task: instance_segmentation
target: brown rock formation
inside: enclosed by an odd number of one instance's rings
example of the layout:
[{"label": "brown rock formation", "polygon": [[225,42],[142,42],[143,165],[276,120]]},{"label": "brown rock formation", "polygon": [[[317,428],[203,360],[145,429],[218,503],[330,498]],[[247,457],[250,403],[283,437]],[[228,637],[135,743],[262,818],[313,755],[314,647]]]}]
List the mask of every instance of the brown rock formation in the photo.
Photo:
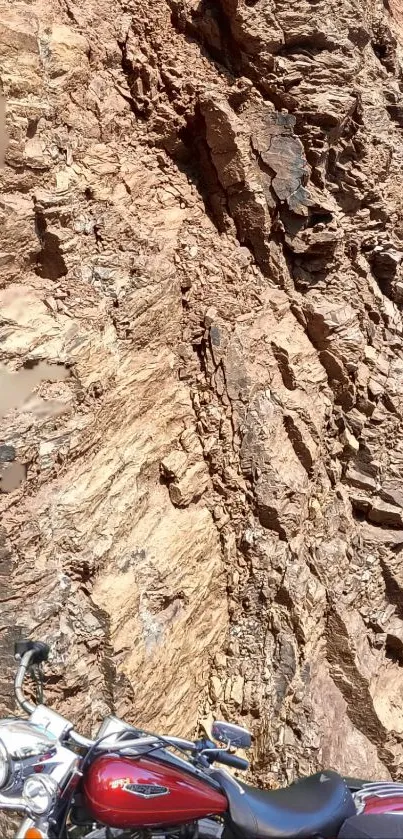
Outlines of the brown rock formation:
[{"label": "brown rock formation", "polygon": [[[190,732],[198,716],[212,713],[240,719],[254,730],[253,774],[262,781],[290,779],[324,765],[373,778],[399,774],[403,761],[403,583],[401,567],[403,543],[403,370],[402,329],[403,271],[401,10],[398,3],[341,1],[195,0],[32,0],[28,3],[3,0],[0,6],[0,75],[7,104],[8,148],[1,179],[1,382],[32,380],[31,396],[4,406],[0,447],[2,530],[2,700],[9,707],[10,648],[17,631],[52,639],[55,654],[49,699],[87,730],[110,708],[148,727]],[[10,492],[11,468],[24,480]]]}]

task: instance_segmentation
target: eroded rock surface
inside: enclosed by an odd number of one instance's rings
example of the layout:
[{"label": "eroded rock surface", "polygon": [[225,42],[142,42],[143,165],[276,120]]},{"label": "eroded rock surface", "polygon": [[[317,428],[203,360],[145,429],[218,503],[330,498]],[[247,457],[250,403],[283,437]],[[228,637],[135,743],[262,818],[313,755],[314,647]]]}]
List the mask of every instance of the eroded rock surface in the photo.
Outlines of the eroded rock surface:
[{"label": "eroded rock surface", "polygon": [[282,782],[323,765],[371,778],[401,775],[403,756],[403,580],[401,567],[403,543],[402,161],[401,7],[354,0],[307,2],[152,0],[146,7],[138,0],[61,0],[3,3],[0,8],[0,73],[6,102],[9,145],[1,180],[1,363],[8,377],[27,365],[61,365],[70,375],[41,377],[24,405],[9,405],[2,420],[0,467],[3,476],[16,461],[24,471],[20,487],[2,494],[2,703],[7,709],[11,643],[18,631],[52,639],[55,653],[49,699],[88,731],[109,708],[146,726],[184,733],[209,713],[239,719],[255,731],[252,773],[261,782]]}]

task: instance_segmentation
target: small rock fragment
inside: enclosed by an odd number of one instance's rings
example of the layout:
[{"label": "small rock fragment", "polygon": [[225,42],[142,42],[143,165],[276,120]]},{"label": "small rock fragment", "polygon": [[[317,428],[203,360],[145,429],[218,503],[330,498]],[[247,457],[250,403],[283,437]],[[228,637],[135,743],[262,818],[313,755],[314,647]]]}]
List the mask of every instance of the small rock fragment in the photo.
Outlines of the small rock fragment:
[{"label": "small rock fragment", "polygon": [[16,456],[15,448],[11,445],[3,444],[0,447],[0,463],[9,463],[14,461]]}]

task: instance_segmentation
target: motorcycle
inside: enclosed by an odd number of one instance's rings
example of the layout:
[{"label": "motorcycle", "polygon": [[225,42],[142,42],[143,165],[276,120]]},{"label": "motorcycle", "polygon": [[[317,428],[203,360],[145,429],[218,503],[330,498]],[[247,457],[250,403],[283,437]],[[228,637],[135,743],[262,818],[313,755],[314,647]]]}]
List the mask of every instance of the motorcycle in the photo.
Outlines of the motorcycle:
[{"label": "motorcycle", "polygon": [[257,789],[242,782],[224,767],[240,771],[248,769],[248,761],[232,752],[238,748],[246,750],[251,746],[251,735],[245,728],[218,720],[212,724],[211,736],[194,741],[146,732],[111,715],[104,720],[94,741],[84,737],[74,729],[71,722],[42,703],[36,704],[27,698],[23,689],[25,677],[28,673],[42,690],[42,663],[48,659],[49,647],[42,642],[19,641],[14,649],[19,663],[14,685],[16,700],[29,719],[9,718],[0,721],[0,809],[18,812],[24,817],[14,839],[338,839],[403,837],[403,785],[391,782],[375,784],[345,779],[332,770],[321,771],[284,789],[272,790]]}]

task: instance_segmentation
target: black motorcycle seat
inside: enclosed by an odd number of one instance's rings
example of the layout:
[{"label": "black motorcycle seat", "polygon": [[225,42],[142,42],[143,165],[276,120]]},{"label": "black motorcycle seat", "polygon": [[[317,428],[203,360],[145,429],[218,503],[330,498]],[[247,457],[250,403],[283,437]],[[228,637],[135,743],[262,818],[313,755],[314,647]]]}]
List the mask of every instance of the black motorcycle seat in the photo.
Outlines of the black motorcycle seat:
[{"label": "black motorcycle seat", "polygon": [[343,822],[356,813],[353,798],[343,778],[334,771],[326,770],[299,781],[286,788],[277,790],[262,790],[240,783],[220,770],[220,782],[228,798],[231,823],[230,827],[240,832],[249,839],[313,839],[317,837],[324,839],[332,839],[336,837]]}]

